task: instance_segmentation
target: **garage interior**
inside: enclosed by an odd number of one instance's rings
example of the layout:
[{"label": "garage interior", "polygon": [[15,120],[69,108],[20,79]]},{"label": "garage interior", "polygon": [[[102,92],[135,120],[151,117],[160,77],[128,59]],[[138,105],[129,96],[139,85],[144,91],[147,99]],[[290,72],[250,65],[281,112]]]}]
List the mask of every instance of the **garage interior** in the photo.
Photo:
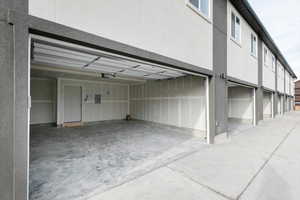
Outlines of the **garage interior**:
[{"label": "garage interior", "polygon": [[232,82],[228,82],[228,130],[229,134],[234,134],[250,128],[253,127],[254,121],[254,96],[253,88],[248,87],[238,84]]},{"label": "garage interior", "polygon": [[283,99],[283,95],[279,94],[278,95],[277,108],[278,114],[281,114],[282,116],[283,112],[284,104]]},{"label": "garage interior", "polygon": [[286,98],[286,111],[289,112],[290,110],[290,104],[291,106],[290,102],[290,99],[287,95]]},{"label": "garage interior", "polygon": [[273,96],[272,92],[266,91],[264,91],[263,94],[263,117],[264,119],[268,119],[272,118],[273,114]]},{"label": "garage interior", "polygon": [[30,199],[75,199],[95,190],[104,191],[148,170],[152,169],[181,155],[190,153],[205,144],[207,116],[207,92],[206,77],[200,75],[115,54],[35,35],[31,37],[31,65],[30,84],[31,101],[30,124],[30,177],[29,181]]}]

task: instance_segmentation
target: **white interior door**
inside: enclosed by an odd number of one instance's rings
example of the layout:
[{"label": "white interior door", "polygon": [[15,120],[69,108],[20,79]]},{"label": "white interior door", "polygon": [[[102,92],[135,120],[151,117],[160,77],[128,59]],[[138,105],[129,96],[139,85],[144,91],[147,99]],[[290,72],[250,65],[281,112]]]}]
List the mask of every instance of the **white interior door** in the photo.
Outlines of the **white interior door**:
[{"label": "white interior door", "polygon": [[81,87],[79,86],[65,86],[64,89],[64,122],[77,122],[81,121],[81,117],[82,103],[81,101],[82,97]]}]

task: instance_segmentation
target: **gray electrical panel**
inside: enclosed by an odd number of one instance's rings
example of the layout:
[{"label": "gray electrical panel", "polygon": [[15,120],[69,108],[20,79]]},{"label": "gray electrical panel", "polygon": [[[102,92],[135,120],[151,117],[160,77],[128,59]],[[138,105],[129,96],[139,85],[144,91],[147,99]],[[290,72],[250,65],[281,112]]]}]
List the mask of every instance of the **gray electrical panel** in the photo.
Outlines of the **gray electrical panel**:
[{"label": "gray electrical panel", "polygon": [[101,104],[101,94],[95,94],[95,104]]}]

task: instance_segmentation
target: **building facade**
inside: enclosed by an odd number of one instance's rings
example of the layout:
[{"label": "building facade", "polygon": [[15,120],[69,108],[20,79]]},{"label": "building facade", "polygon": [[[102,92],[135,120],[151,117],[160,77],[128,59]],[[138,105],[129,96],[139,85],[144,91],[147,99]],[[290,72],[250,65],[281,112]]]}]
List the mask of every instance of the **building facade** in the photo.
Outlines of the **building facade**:
[{"label": "building facade", "polygon": [[238,124],[256,125],[265,118],[273,118],[293,109],[294,89],[294,81],[297,77],[248,3],[241,0],[177,0],[151,1],[141,0],[121,1],[113,0],[107,1],[89,0],[84,2],[67,0],[0,0],[0,73],[1,91],[0,150],[1,154],[0,169],[0,200],[22,200],[28,198],[29,127],[34,124],[55,123],[58,127],[72,121],[89,122],[122,119],[130,114],[131,118],[197,130],[210,145],[217,136],[228,136]]},{"label": "building facade", "polygon": [[295,84],[295,86],[293,90],[294,91],[295,101],[294,99],[295,103],[295,110],[298,110],[296,111],[300,110],[300,81],[296,81]]}]

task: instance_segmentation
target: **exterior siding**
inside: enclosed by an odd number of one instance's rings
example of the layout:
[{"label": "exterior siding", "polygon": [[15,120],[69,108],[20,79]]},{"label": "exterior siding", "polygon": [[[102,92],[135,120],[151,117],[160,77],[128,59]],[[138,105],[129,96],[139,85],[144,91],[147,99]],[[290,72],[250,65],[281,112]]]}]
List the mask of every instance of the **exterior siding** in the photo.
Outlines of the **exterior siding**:
[{"label": "exterior siding", "polygon": [[[227,35],[228,39],[227,48],[228,49],[227,70],[229,76],[242,80],[255,84],[258,84],[258,58],[251,55],[251,33],[256,34],[246,21],[244,20],[238,12],[232,5],[228,0],[227,13],[228,11],[228,31]],[[231,13],[233,10],[241,20],[241,45],[231,39]]]},{"label": "exterior siding", "polygon": [[[58,1],[52,0],[29,0],[29,14],[87,32],[136,47],[153,52],[204,68],[212,70],[212,24],[210,20],[206,20],[187,5],[185,0],[163,0],[165,1],[155,0],[151,1],[145,0],[135,0],[127,1],[111,0],[107,1],[101,0],[90,0],[84,1],[62,0]],[[211,17],[212,15],[212,5],[211,7]]]}]

